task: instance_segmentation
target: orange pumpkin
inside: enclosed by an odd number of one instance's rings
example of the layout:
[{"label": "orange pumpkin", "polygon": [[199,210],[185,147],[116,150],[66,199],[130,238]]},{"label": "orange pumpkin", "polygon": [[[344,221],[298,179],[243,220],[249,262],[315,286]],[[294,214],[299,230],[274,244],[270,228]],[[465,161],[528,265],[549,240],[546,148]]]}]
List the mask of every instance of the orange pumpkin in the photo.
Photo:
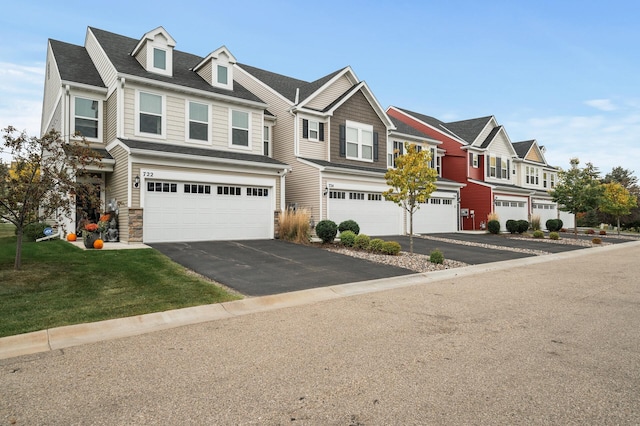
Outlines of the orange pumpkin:
[{"label": "orange pumpkin", "polygon": [[75,233],[71,233],[67,234],[67,240],[71,242],[76,241],[77,239],[77,237]]},{"label": "orange pumpkin", "polygon": [[94,243],[93,245],[94,249],[102,249],[104,245],[104,244],[103,240],[99,239],[97,239]]}]

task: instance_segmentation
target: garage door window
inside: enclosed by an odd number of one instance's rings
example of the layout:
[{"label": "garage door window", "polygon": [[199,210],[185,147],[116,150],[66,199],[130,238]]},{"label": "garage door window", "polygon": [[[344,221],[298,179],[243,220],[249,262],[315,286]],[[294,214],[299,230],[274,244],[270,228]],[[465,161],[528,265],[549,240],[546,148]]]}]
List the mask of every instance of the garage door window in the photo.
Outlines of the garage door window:
[{"label": "garage door window", "polygon": [[364,193],[360,193],[352,192],[350,193],[349,194],[349,199],[354,200],[365,200]]},{"label": "garage door window", "polygon": [[382,200],[382,196],[381,194],[377,194],[369,193],[368,196],[368,200],[371,201],[380,201]]},{"label": "garage door window", "polygon": [[184,187],[184,193],[197,194],[211,194],[211,187],[210,185],[198,184],[185,184]]},{"label": "garage door window", "polygon": [[345,199],[345,192],[341,191],[330,191],[329,196],[330,198],[335,199]]},{"label": "garage door window", "polygon": [[161,182],[147,182],[147,192],[168,192],[177,193],[177,183]]},{"label": "garage door window", "polygon": [[218,185],[217,190],[218,195],[223,195],[240,196],[241,194],[241,189],[240,187],[230,186],[219,186]]},{"label": "garage door window", "polygon": [[246,192],[247,196],[266,197],[268,196],[268,189],[266,188],[262,188],[248,187]]}]

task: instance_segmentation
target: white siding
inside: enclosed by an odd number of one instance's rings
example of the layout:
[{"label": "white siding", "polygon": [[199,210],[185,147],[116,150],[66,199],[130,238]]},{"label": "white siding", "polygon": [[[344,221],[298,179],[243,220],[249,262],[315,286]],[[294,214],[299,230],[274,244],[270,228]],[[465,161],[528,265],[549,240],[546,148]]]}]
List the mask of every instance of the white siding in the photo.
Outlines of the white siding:
[{"label": "white siding", "polygon": [[106,55],[95,38],[92,32],[88,29],[85,43],[85,47],[103,81],[107,87],[111,87],[117,81],[117,74],[116,70],[108,59]]},{"label": "white siding", "polygon": [[[43,105],[41,121],[41,135],[54,127],[54,120],[58,119],[58,123],[55,128],[60,131],[61,119],[59,115],[61,112],[60,106],[61,90],[61,80],[57,65],[50,46],[48,46],[45,74],[45,83]],[[58,117],[53,117],[57,114]]]}]

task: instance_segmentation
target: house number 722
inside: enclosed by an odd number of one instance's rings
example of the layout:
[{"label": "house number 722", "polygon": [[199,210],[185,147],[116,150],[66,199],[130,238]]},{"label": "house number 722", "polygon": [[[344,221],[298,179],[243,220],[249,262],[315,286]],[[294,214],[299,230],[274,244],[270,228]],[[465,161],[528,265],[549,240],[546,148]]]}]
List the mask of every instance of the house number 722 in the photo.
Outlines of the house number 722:
[{"label": "house number 722", "polygon": [[143,172],[143,177],[153,177],[153,172]]}]

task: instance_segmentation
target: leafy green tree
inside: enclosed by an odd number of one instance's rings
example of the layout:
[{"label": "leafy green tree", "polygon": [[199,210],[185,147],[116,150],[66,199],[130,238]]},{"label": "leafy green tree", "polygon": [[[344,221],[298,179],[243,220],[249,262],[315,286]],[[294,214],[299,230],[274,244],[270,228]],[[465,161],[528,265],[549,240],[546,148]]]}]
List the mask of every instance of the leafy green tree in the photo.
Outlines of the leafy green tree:
[{"label": "leafy green tree", "polygon": [[620,217],[628,215],[631,213],[631,209],[637,206],[637,197],[633,195],[622,185],[616,182],[612,182],[610,183],[605,183],[603,193],[599,207],[602,212],[613,215],[617,220],[617,224],[618,236],[620,233]]},{"label": "leafy green tree", "polygon": [[385,175],[386,182],[391,188],[383,192],[385,199],[394,202],[406,210],[409,214],[409,218],[410,252],[413,253],[413,215],[419,208],[421,203],[425,203],[436,188],[435,182],[437,178],[437,171],[429,166],[431,158],[429,150],[419,150],[415,144],[411,144],[405,143],[405,154],[401,155],[396,158],[396,169],[389,169]]},{"label": "leafy green tree", "polygon": [[32,137],[10,126],[2,129],[4,142],[0,147],[0,152],[10,154],[12,158],[11,167],[6,164],[0,164],[0,217],[16,226],[17,237],[14,270],[20,270],[24,228],[31,222],[58,216],[70,217],[74,210],[76,197],[81,197],[91,205],[98,206],[98,201],[91,183],[82,183],[81,177],[87,173],[87,167],[93,165],[100,167],[99,154],[92,150],[84,138],[67,143],[60,136],[59,132],[52,130],[40,138]]},{"label": "leafy green tree", "polygon": [[[631,170],[620,167],[615,167],[606,175],[602,181],[604,183],[610,183],[615,182],[619,183],[628,190],[630,194],[635,196],[637,200],[640,199],[640,186],[638,186],[638,179]],[[626,226],[635,224],[635,226],[640,226],[640,207],[636,206],[631,209],[629,214],[620,217],[621,226]],[[612,215],[601,211],[599,221],[609,223],[617,219]]]},{"label": "leafy green tree", "polygon": [[576,225],[574,228],[574,233],[577,238],[577,215],[597,208],[602,190],[599,180],[599,171],[590,163],[586,163],[585,168],[579,168],[579,158],[573,158],[569,161],[571,167],[567,170],[561,170],[558,174],[558,182],[555,187],[549,193],[554,201],[559,204],[559,209],[573,214]]}]

